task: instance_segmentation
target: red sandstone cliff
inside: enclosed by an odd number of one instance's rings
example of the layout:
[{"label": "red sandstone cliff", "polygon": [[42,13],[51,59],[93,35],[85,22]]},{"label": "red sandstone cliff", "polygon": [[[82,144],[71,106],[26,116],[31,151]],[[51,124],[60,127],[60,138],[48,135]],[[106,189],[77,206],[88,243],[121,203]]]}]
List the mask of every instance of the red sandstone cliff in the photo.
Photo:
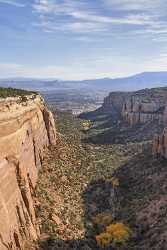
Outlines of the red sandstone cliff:
[{"label": "red sandstone cliff", "polygon": [[157,89],[148,89],[139,91],[132,93],[131,97],[126,99],[125,103],[123,105],[122,114],[125,120],[132,126],[139,123],[142,124],[153,121],[158,121],[158,123],[163,123],[164,121],[164,111],[167,100],[167,92],[166,88],[161,88]]},{"label": "red sandstone cliff", "polygon": [[32,200],[33,189],[37,181],[38,169],[40,168],[44,153],[45,148],[52,144],[56,144],[56,131],[53,117],[51,113],[44,104],[43,99],[39,96],[32,95],[26,98],[9,98],[0,100],[0,250],[13,249],[24,249],[24,239],[31,239],[36,240],[39,233],[38,225],[36,225],[35,213]]},{"label": "red sandstone cliff", "polygon": [[104,100],[103,106],[100,110],[108,112],[112,114],[119,113],[123,120],[127,122],[131,126],[138,124],[143,124],[153,122],[159,127],[164,127],[164,132],[160,135],[155,135],[153,139],[153,154],[159,156],[163,157],[167,159],[167,101],[167,88],[156,88],[152,89],[146,89],[134,92],[113,92],[108,95]]},{"label": "red sandstone cliff", "polygon": [[102,107],[102,111],[108,112],[113,114],[117,113],[121,113],[123,105],[126,101],[131,95],[131,93],[129,92],[111,92],[108,96],[104,98],[104,101]]},{"label": "red sandstone cliff", "polygon": [[104,100],[103,107],[102,105],[102,110],[112,113],[120,113],[123,119],[128,122],[131,126],[138,124],[142,124],[153,121],[158,121],[159,124],[166,122],[167,115],[166,114],[165,108],[167,101],[167,88],[157,88],[153,89],[146,89],[134,92],[111,92]]},{"label": "red sandstone cliff", "polygon": [[[154,136],[153,141],[153,153],[154,155],[163,157],[167,159],[167,127],[164,128],[162,135],[158,135],[158,134]],[[163,119],[165,127],[166,126],[167,126],[167,104],[164,111]]]},{"label": "red sandstone cliff", "polygon": [[160,156],[166,158],[167,160],[167,127],[165,127],[162,134],[160,135],[155,135],[153,141],[153,155],[157,156],[158,157]]}]

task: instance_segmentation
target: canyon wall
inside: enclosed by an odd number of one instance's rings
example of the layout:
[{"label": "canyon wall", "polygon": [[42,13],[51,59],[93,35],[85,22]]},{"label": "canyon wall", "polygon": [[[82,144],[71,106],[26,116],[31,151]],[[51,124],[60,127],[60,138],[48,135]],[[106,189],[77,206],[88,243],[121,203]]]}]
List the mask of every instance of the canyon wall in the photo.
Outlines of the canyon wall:
[{"label": "canyon wall", "polygon": [[167,101],[167,88],[155,88],[153,89],[146,89],[134,92],[113,92],[108,95],[104,100],[103,107],[102,105],[102,110],[112,113],[120,113],[124,121],[128,122],[130,126],[133,126],[137,124],[142,124],[153,121],[157,121],[160,124],[164,124],[167,120],[167,111],[166,113],[165,108]]},{"label": "canyon wall", "polygon": [[[108,95],[105,99],[101,110],[107,112],[111,114],[119,113],[122,120],[127,122],[131,127],[138,124],[147,124],[151,123],[155,125],[160,129],[157,129],[158,133],[164,128],[163,133],[159,135],[154,135],[153,139],[153,153],[154,155],[163,157],[167,159],[167,87],[161,88],[145,89],[134,92],[113,92]],[[154,128],[149,128],[152,129]],[[154,134],[154,130],[153,133]]]},{"label": "canyon wall", "polygon": [[131,94],[130,98],[127,98],[124,104],[123,103],[122,115],[125,120],[132,126],[138,124],[142,124],[153,121],[157,121],[160,124],[164,123],[165,121],[166,116],[164,116],[165,104],[166,106],[167,98],[167,89],[165,88],[158,88],[156,89],[147,89],[135,92]]},{"label": "canyon wall", "polygon": [[36,221],[34,208],[32,199],[34,187],[36,183],[39,169],[44,155],[44,150],[51,144],[56,144],[56,133],[54,121],[52,114],[46,107],[42,98],[38,95],[30,95],[32,96],[14,98],[0,99],[0,250],[13,249],[24,249],[24,240],[26,239],[37,240],[39,233],[39,229]]},{"label": "canyon wall", "polygon": [[162,157],[166,159],[167,159],[167,105],[166,105],[164,113],[164,125],[166,126],[163,131],[162,134],[156,134],[153,139],[153,155],[158,157]]},{"label": "canyon wall", "polygon": [[101,110],[104,112],[108,112],[112,114],[114,114],[121,113],[123,105],[127,99],[131,96],[131,93],[129,92],[111,92],[108,96],[104,98],[104,100]]}]

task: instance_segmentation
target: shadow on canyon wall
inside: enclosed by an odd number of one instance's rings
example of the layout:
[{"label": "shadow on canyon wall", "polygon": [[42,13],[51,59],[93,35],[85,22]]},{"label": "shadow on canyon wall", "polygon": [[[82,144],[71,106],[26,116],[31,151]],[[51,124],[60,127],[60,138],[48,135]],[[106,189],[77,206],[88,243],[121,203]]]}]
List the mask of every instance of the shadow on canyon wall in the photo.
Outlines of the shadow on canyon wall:
[{"label": "shadow on canyon wall", "polygon": [[104,113],[99,110],[95,111],[81,114],[78,118],[84,119],[91,120],[93,124],[91,128],[87,131],[85,132],[86,136],[83,138],[82,142],[85,143],[90,143],[100,145],[119,144],[136,143],[145,142],[151,140],[155,134],[159,134],[162,133],[164,126],[160,125],[158,121],[148,121],[147,123],[143,124],[138,124],[131,126],[125,121],[123,119],[119,113]]},{"label": "shadow on canyon wall", "polygon": [[152,123],[151,122],[141,125],[141,124],[131,127],[123,121],[119,120],[114,124],[109,121],[107,123],[99,125],[90,129],[85,137],[82,141],[84,143],[90,143],[100,145],[121,144],[134,143],[145,142],[151,140],[155,134],[160,134],[163,130],[163,126],[157,126],[156,122]]}]

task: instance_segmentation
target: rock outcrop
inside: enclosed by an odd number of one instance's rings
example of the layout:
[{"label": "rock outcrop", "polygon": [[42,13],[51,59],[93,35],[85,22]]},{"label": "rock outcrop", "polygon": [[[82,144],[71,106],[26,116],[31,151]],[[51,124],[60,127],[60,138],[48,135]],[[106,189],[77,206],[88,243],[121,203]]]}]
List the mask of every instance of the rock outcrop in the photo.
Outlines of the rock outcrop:
[{"label": "rock outcrop", "polygon": [[[167,88],[164,87],[162,88],[144,89],[139,91],[133,92],[113,92],[108,95],[104,100],[103,106],[102,106],[101,110],[107,112],[112,115],[117,113],[119,116],[119,120],[121,116],[122,121],[126,121],[131,127],[138,124],[150,124],[154,125],[154,130],[151,126],[153,136],[154,134],[153,143],[153,153],[154,155],[163,157],[167,159]],[[161,133],[163,129],[163,133],[160,135],[154,133]]]},{"label": "rock outcrop", "polygon": [[42,98],[38,95],[32,95],[27,97],[9,98],[0,100],[0,250],[13,249],[24,249],[24,240],[26,239],[37,240],[39,233],[39,229],[36,221],[33,203],[33,191],[36,183],[41,162],[44,156],[44,150],[51,144],[56,144],[56,133],[54,121],[52,114],[46,107]]},{"label": "rock outcrop", "polygon": [[131,92],[111,92],[108,96],[104,98],[104,100],[101,110],[104,112],[108,112],[112,114],[114,114],[121,113],[123,105],[127,99],[131,96]]},{"label": "rock outcrop", "polygon": [[167,101],[167,88],[156,88],[152,89],[146,89],[134,92],[113,92],[108,95],[104,100],[103,107],[102,105],[102,110],[109,112],[112,114],[117,113],[121,114],[122,118],[130,124],[130,126],[133,126],[137,124],[142,124],[147,123],[153,121],[157,121],[158,123],[162,123],[164,124],[167,120],[167,111],[165,108]]},{"label": "rock outcrop", "polygon": [[138,124],[142,124],[147,123],[152,121],[156,121],[159,123],[164,123],[164,113],[165,107],[167,100],[167,89],[165,88],[159,88],[155,89],[147,89],[135,92],[131,94],[130,98],[127,98],[127,99],[123,105],[122,114],[122,115],[127,122],[132,126]]},{"label": "rock outcrop", "polygon": [[167,159],[167,127],[165,127],[162,134],[160,135],[158,135],[158,134],[154,136],[153,143],[153,155],[157,157],[162,157],[166,159]]},{"label": "rock outcrop", "polygon": [[156,134],[153,139],[153,154],[158,157],[160,156],[166,158],[167,160],[167,105],[166,105],[163,115],[163,120],[165,127],[161,135],[157,134]]}]

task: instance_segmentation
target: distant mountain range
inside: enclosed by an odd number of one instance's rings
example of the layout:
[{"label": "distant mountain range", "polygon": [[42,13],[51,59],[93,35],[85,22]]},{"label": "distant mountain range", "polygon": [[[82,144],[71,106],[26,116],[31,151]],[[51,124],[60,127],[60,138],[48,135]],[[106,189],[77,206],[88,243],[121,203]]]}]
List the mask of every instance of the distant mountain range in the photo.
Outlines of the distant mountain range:
[{"label": "distant mountain range", "polygon": [[146,88],[160,87],[167,86],[167,71],[163,72],[145,72],[131,76],[122,78],[118,78],[112,79],[113,78],[94,79],[78,81],[68,81],[48,79],[23,78],[18,78],[0,79],[0,86],[5,87],[10,87],[28,89],[36,90],[40,91],[62,89],[87,89],[96,90],[119,91],[132,91],[141,89]]}]

